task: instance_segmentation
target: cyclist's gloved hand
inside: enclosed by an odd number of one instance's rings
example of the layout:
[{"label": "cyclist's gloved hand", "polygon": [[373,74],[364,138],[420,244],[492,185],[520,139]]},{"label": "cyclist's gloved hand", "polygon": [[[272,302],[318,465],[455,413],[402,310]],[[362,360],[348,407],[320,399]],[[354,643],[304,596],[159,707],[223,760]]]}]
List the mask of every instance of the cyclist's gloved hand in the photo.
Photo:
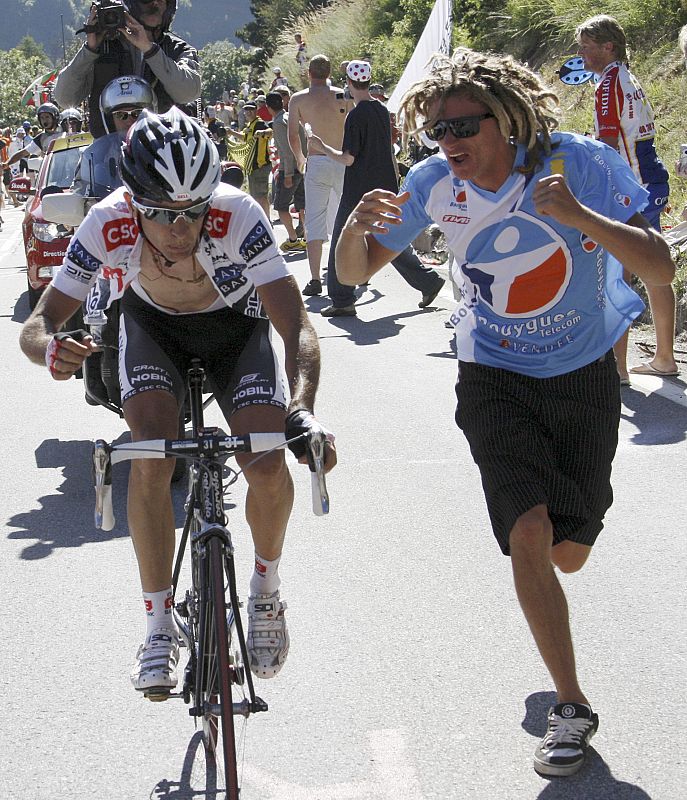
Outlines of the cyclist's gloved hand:
[{"label": "cyclist's gloved hand", "polygon": [[71,377],[81,366],[86,357],[96,349],[92,343],[92,337],[86,331],[80,330],[58,332],[52,336],[46,349],[45,360],[52,377],[57,380],[65,380]]},{"label": "cyclist's gloved hand", "polygon": [[305,439],[295,437],[301,437],[317,424],[313,414],[304,409],[296,409],[288,414],[285,421],[285,434],[287,441],[296,438],[296,441],[290,442],[288,446],[292,453],[299,459],[306,455],[307,451],[307,447]]},{"label": "cyclist's gloved hand", "polygon": [[[334,435],[320,424],[311,412],[304,409],[296,409],[288,414],[285,421],[285,435],[288,440],[299,437],[312,430],[318,431],[323,433],[333,451]],[[299,438],[287,446],[300,461],[305,456],[310,457],[305,439]]]}]

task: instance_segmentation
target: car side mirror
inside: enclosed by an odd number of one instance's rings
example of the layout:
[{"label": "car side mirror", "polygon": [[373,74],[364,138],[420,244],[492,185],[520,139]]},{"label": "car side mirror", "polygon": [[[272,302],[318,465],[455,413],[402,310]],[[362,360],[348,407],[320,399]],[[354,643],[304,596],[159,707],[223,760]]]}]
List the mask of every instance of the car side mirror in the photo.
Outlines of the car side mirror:
[{"label": "car side mirror", "polygon": [[43,218],[47,221],[70,226],[75,228],[79,226],[93,202],[81,195],[69,192],[46,194],[41,201],[41,210]]},{"label": "car side mirror", "polygon": [[40,192],[41,199],[47,195],[54,194],[61,194],[63,191],[61,187],[54,185],[48,185],[43,188]]}]

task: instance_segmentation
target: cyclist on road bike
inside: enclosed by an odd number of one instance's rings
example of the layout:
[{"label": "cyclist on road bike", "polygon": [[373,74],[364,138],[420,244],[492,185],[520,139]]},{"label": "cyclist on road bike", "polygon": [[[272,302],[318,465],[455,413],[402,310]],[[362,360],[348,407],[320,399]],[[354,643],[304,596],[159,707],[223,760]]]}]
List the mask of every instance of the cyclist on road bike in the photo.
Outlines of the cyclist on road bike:
[{"label": "cyclist on road bike", "polygon": [[[241,191],[220,182],[220,161],[214,144],[196,122],[175,108],[162,116],[145,111],[131,129],[123,149],[121,172],[124,186],[94,206],[74,236],[62,266],[22,330],[21,347],[34,363],[46,363],[56,381],[69,379],[96,348],[89,336],[81,342],[57,331],[85,299],[92,286],[109,293],[109,301],[121,298],[119,362],[123,409],[133,440],[177,437],[187,369],[192,357],[201,357],[216,398],[235,435],[284,429],[290,438],[316,424],[312,414],[319,375],[319,346],[294,280],[275,244],[270,223],[256,202]],[[171,579],[175,529],[170,491],[173,460],[138,460],[132,463],[128,496],[128,520],[138,562],[147,619],[146,639],[139,649],[131,677],[136,690],[171,689],[177,684],[178,636],[172,612]],[[250,583],[248,645],[252,672],[265,679],[277,675],[288,653],[289,640],[279,588],[278,566],[293,499],[293,485],[282,451],[275,451],[251,465],[251,455],[236,456],[248,480],[246,514],[255,545],[255,569]],[[270,340],[270,323],[283,338],[290,400],[286,397],[285,379]],[[332,442],[325,453],[328,469],[337,462]]]}]

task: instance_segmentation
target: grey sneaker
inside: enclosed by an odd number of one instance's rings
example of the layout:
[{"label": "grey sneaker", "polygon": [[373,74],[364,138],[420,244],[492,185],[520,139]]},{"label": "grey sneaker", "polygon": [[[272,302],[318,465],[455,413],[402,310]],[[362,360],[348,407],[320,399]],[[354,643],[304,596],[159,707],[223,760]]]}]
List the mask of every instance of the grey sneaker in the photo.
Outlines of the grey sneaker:
[{"label": "grey sneaker", "polygon": [[176,630],[167,628],[159,628],[152,631],[138,650],[135,663],[130,676],[134,689],[153,695],[162,695],[161,700],[177,685],[176,667],[179,659],[179,636]]},{"label": "grey sneaker", "polygon": [[306,296],[314,296],[321,295],[323,290],[322,284],[321,280],[311,279],[306,285],[302,291],[302,294]]},{"label": "grey sneaker", "polygon": [[564,703],[549,708],[547,733],[536,749],[534,757],[534,768],[539,774],[550,776],[568,776],[577,772],[583,765],[590,740],[597,731],[599,722],[598,715],[594,714],[587,705],[575,703]]},{"label": "grey sneaker", "polygon": [[290,641],[284,613],[288,605],[280,600],[279,590],[268,595],[257,595],[249,597],[248,612],[248,628],[247,645],[251,671],[257,676],[263,678],[271,678],[277,675],[284,663],[288,654]]},{"label": "grey sneaker", "polygon": [[321,315],[325,317],[352,316],[357,316],[357,312],[354,304],[352,304],[347,306],[337,307],[333,305],[323,308],[320,312]]},{"label": "grey sneaker", "polygon": [[424,308],[429,306],[436,298],[445,284],[445,280],[441,279],[439,283],[437,284],[435,289],[426,294],[423,294],[422,299],[418,304],[418,308]]}]

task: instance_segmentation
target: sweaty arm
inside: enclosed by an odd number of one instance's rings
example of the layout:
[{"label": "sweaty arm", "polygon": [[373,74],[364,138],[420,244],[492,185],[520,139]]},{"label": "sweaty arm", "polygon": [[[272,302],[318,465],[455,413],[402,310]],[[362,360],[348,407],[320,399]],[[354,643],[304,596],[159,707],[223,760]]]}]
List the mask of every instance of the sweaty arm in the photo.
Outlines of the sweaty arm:
[{"label": "sweaty arm", "polygon": [[19,342],[22,350],[32,362],[49,368],[53,378],[57,380],[67,380],[81,367],[86,357],[97,350],[89,335],[80,343],[70,337],[57,341],[55,335],[63,324],[70,318],[81,305],[81,301],[67,295],[50,285],[46,288],[33,312],[22,328]]},{"label": "sweaty arm", "polygon": [[288,143],[296,161],[296,166],[299,171],[303,171],[305,163],[305,156],[301,145],[301,141],[299,133],[300,119],[300,113],[296,96],[294,96],[289,104],[288,125],[287,129],[288,135]]},{"label": "sweaty arm", "polygon": [[303,305],[298,287],[295,280],[291,275],[259,286],[257,290],[265,310],[273,326],[284,342],[286,372],[291,394],[290,410],[301,408],[312,412],[319,380],[320,368],[320,353],[318,339]]},{"label": "sweaty arm", "polygon": [[336,162],[344,165],[348,167],[352,165],[355,161],[355,157],[350,152],[338,150],[324,143],[322,139],[314,134],[310,136],[310,141],[315,144],[316,147],[330,158]]},{"label": "sweaty arm", "polygon": [[392,192],[379,189],[366,193],[350,215],[342,231],[337,245],[335,259],[337,276],[341,284],[355,286],[364,283],[384,266],[396,257],[402,251],[388,248],[381,244],[375,235],[383,236],[390,226],[401,225],[401,208],[408,200],[410,196],[407,192],[397,196]]},{"label": "sweaty arm", "polygon": [[660,234],[652,228],[641,214],[636,213],[626,222],[609,219],[579,202],[573,195],[563,176],[553,174],[540,179],[533,193],[536,211],[544,216],[551,216],[562,224],[575,228],[589,237],[606,249],[622,263],[624,267],[650,285],[665,285],[671,282],[675,273],[675,268],[668,245]]}]

